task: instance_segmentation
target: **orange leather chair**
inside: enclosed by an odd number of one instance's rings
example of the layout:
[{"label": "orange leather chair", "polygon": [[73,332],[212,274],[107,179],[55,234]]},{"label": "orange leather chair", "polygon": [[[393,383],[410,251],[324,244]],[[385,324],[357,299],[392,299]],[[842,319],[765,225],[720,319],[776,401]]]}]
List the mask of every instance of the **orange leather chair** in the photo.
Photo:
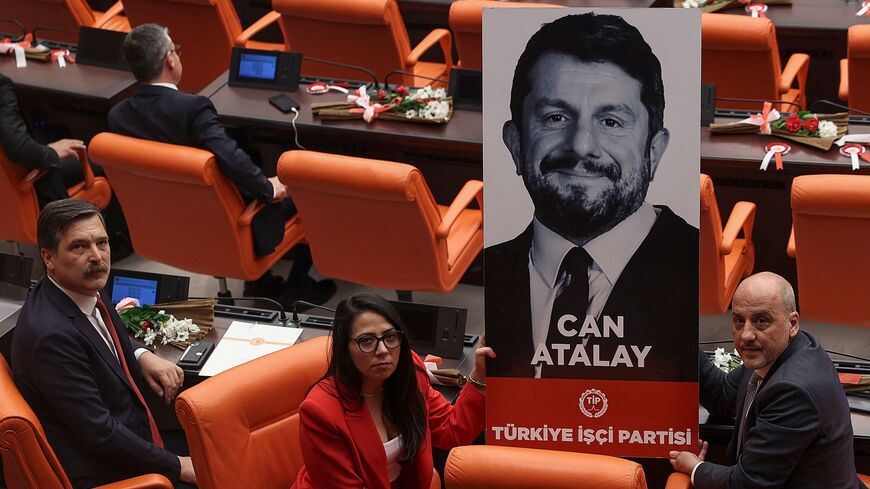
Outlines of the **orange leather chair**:
[{"label": "orange leather chair", "polygon": [[[138,139],[110,133],[100,133],[90,141],[90,152],[93,160],[104,168],[126,217],[134,249],[139,256],[197,273],[255,281],[291,248],[303,239],[303,230],[297,215],[285,222],[285,237],[273,253],[260,257],[255,256],[250,222],[263,205],[254,201],[246,207],[235,185],[219,171],[213,154],[204,150]],[[225,284],[222,279],[221,292],[225,292]]]},{"label": "orange leather chair", "polygon": [[270,24],[278,20],[280,16],[272,11],[243,31],[238,16],[231,0],[124,0],[124,11],[134,24],[155,23],[168,27],[170,35],[175,43],[183,46],[181,54],[184,71],[180,87],[187,92],[199,92],[230,67],[231,51],[233,46],[270,50],[283,50],[285,45],[259,42],[249,40],[252,36]]},{"label": "orange leather chair", "polygon": [[[6,484],[9,489],[72,489],[72,486],[55,454],[48,442],[42,425],[15,385],[10,368],[4,358],[0,354],[0,451]],[[173,489],[170,481],[161,474],[148,474],[100,486],[94,489]]]},{"label": "orange leather chair", "polygon": [[[774,24],[769,19],[735,15],[704,13],[702,17],[702,83],[715,83],[717,87],[716,97],[744,98],[768,100],[782,100],[796,103],[805,109],[806,105],[805,89],[810,57],[806,54],[796,53],[791,55],[786,66],[782,69]],[[760,111],[762,104],[758,102],[742,102],[718,101],[715,106]],[[794,112],[799,108],[789,104],[780,104],[779,110]],[[796,79],[797,87],[793,87]]]},{"label": "orange leather chair", "polygon": [[[524,489],[532,487],[542,489],[646,489],[647,485],[643,469],[638,463],[615,457],[582,453],[485,445],[473,445],[453,448],[450,452],[444,470],[444,477],[447,489]],[[671,476],[665,489],[689,489],[688,477],[680,478]]]},{"label": "orange leather chair", "polygon": [[[20,165],[14,164],[8,159],[4,150],[0,147],[0,209],[4,209],[4,215],[0,222],[0,239],[35,245],[37,241],[36,227],[39,215],[39,204],[33,185],[44,173],[37,170],[29,171]],[[86,152],[80,151],[79,159],[82,163],[85,180],[67,189],[70,197],[89,201],[101,209],[106,209],[111,199],[112,191],[107,180],[102,177],[95,177],[88,161]]]},{"label": "orange leather chair", "polygon": [[[338,0],[322,1],[300,0],[272,0],[272,8],[280,14],[285,35],[292,50],[310,56],[326,60],[362,66],[374,72],[380,82],[391,71],[398,70],[437,79],[447,79],[452,64],[451,35],[447,29],[434,29],[412,50],[404,22],[395,0]],[[302,60],[302,75],[368,81],[368,76],[358,71]],[[389,83],[422,86],[434,83],[429,80],[412,76],[391,75]],[[437,43],[440,47],[446,63],[439,63],[419,61],[420,57]]]},{"label": "orange leather chair", "polygon": [[859,326],[870,327],[870,303],[867,299],[867,270],[870,270],[870,257],[865,248],[870,239],[870,176],[850,175],[810,175],[796,177],[792,182],[791,197],[793,227],[787,250],[789,255],[796,258],[799,296],[799,309],[803,319]]},{"label": "orange leather chair", "polygon": [[867,81],[870,77],[870,25],[854,25],[848,29],[848,58],[840,61],[841,73],[839,95],[840,99],[847,102],[850,107],[870,113],[870,91],[867,87]]},{"label": "orange leather chair", "polygon": [[40,26],[52,29],[59,29],[71,32],[38,31],[36,36],[40,39],[45,38],[52,40],[77,44],[79,27],[84,26],[126,32],[130,31],[130,24],[127,18],[120,14],[124,8],[120,0],[113,5],[105,12],[101,12],[91,9],[86,0],[0,0],[0,10],[6,17],[14,19],[22,23],[27,31],[31,32],[34,28]]},{"label": "orange leather chair", "polygon": [[456,0],[451,5],[449,13],[449,25],[453,34],[459,58],[458,66],[465,69],[482,70],[482,14],[483,8],[493,7],[520,8],[534,7],[539,8],[561,8],[561,5],[539,3],[507,2],[496,0]]},{"label": "orange leather chair", "polygon": [[307,151],[288,151],[278,161],[278,178],[287,186],[305,224],[307,240],[311,247],[315,266],[324,275],[382,288],[412,291],[450,292],[482,248],[483,242],[482,210],[467,208],[473,200],[482,208],[482,181],[469,180],[449,207],[437,205],[420,171],[412,165]]},{"label": "orange leather chair", "polygon": [[176,401],[176,413],[187,438],[199,489],[235,489],[245,487],[264,489],[287,489],[294,482],[303,462],[299,440],[299,422],[298,409],[310,389],[326,372],[330,337],[321,336],[249,362],[213,377],[183,392]]},{"label": "orange leather chair", "polygon": [[[700,314],[722,314],[727,310],[734,292],[741,279],[752,273],[755,254],[752,233],[756,209],[755,203],[742,201],[736,203],[723,229],[712,180],[708,175],[700,174]],[[737,238],[742,229],[743,238]]]},{"label": "orange leather chair", "polygon": [[870,476],[867,476],[862,474],[858,474],[858,478],[866,485],[869,487],[870,487]]}]

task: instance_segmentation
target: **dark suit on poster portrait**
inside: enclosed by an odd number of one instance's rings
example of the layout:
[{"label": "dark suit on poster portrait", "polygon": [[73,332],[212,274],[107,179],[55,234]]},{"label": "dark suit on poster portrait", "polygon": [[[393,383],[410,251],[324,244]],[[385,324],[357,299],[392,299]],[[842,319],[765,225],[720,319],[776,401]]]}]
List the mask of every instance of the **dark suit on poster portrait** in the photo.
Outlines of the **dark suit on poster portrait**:
[{"label": "dark suit on poster portrait", "polygon": [[[91,487],[147,473],[159,473],[174,481],[179,477],[179,460],[177,456],[153,444],[147,413],[133,391],[119,362],[100,335],[71,298],[45,276],[29,294],[16,326],[11,357],[15,382],[27,402],[39,416],[49,442],[74,486],[78,488]],[[141,391],[146,387],[123,322],[111,306],[109,312],[120,342],[131,375]]]},{"label": "dark suit on poster portrait", "polygon": [[283,238],[284,220],[297,212],[290,198],[272,205],[273,187],[263,172],[227,133],[219,121],[214,105],[207,97],[186,93],[164,86],[146,84],[138,87],[133,96],[114,107],[107,118],[112,132],[138,138],[204,149],[214,154],[220,171],[235,184],[245,202],[259,201],[267,205],[253,218],[252,225],[256,251],[260,256],[270,253]]},{"label": "dark suit on poster portrait", "polygon": [[[731,489],[755,487],[779,487],[787,489],[851,489],[862,487],[857,479],[854,461],[853,433],[848,403],[832,363],[820,344],[811,334],[799,332],[769,370],[757,392],[746,416],[743,445],[738,456],[736,426],[727,451],[729,466],[706,462],[699,465],[694,474],[694,487],[698,489]],[[739,418],[743,411],[747,388],[753,370],[742,366],[726,374],[716,367],[701,352],[700,402],[713,414]]]},{"label": "dark suit on poster portrait", "polygon": [[[643,369],[617,369],[573,367],[577,378],[688,381],[696,381],[695,373],[678,362],[696,346],[694,337],[675,325],[695,324],[697,320],[697,284],[698,230],[688,224],[666,207],[657,207],[660,212],[655,224],[618,279],[599,317],[625,315],[625,336],[622,340],[599,339],[603,358],[610,358],[617,343],[654,346]],[[487,317],[487,342],[498,354],[497,358],[488,360],[488,375],[511,377],[533,377],[533,369],[530,364],[534,351],[532,336],[529,279],[529,251],[532,240],[532,225],[512,240],[485,249],[485,266]],[[588,345],[597,343],[593,337]]]}]

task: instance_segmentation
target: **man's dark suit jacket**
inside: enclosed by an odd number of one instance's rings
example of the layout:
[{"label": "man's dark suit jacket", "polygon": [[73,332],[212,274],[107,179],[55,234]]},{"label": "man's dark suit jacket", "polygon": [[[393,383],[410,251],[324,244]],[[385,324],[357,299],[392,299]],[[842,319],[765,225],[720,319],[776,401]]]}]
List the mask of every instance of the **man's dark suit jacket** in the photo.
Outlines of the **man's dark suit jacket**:
[{"label": "man's dark suit jacket", "polygon": [[[817,340],[808,333],[799,332],[773,365],[760,386],[747,414],[742,452],[737,456],[737,426],[728,449],[730,467],[706,462],[695,471],[695,489],[791,488],[796,489],[854,489],[860,487],[854,462],[853,433],[848,403],[831,361]],[[738,418],[743,409],[747,385],[753,371],[742,366],[726,375],[700,353],[700,401],[711,413]]]},{"label": "man's dark suit jacket", "polygon": [[20,110],[12,81],[0,73],[0,143],[10,161],[30,170],[49,170],[34,185],[41,205],[54,200],[69,198],[59,167],[60,161],[57,153],[46,145],[41,144],[32,138]]},{"label": "man's dark suit jacket", "polygon": [[[75,488],[88,488],[147,473],[161,473],[175,482],[181,468],[177,456],[152,444],[151,432],[146,412],[130,385],[120,364],[100,335],[74,302],[47,278],[43,278],[30,293],[21,311],[13,337],[11,357],[15,383],[42,423],[49,441]],[[141,390],[145,384],[127,334],[118,315],[109,307],[110,314],[131,374]]]},{"label": "man's dark suit jacket", "polygon": [[[571,367],[577,378],[622,380],[627,379],[695,382],[697,376],[679,359],[685,359],[686,352],[696,349],[696,337],[698,302],[698,231],[665,206],[656,206],[660,211],[654,225],[619,277],[602,311],[601,316],[624,316],[624,338],[591,338],[587,344],[587,352],[592,355],[590,345],[600,344],[601,359],[612,359],[616,345],[652,345],[644,368]],[[533,229],[531,225],[521,235],[509,241],[487,248],[484,255],[485,265],[486,328],[487,342],[497,353],[497,358],[488,360],[487,369],[489,375],[526,378],[534,376],[534,369],[530,364],[534,351],[532,340],[529,275],[529,258]]]},{"label": "man's dark suit jacket", "polygon": [[131,97],[112,108],[108,116],[110,130],[119,134],[167,143],[204,149],[214,154],[220,171],[236,185],[246,203],[255,199],[267,205],[251,221],[256,253],[261,256],[271,252],[284,237],[284,220],[296,213],[290,199],[271,206],[273,187],[261,170],[227,133],[219,121],[214,106],[207,97],[185,93],[162,86],[140,85]]}]

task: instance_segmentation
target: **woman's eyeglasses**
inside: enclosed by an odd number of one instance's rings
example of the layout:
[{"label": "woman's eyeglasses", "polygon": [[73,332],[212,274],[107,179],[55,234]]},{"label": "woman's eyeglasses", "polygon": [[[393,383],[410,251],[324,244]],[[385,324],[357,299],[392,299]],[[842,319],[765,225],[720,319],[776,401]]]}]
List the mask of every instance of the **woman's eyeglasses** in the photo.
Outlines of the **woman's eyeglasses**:
[{"label": "woman's eyeglasses", "polygon": [[361,352],[366,353],[374,352],[378,347],[379,342],[383,342],[384,346],[388,349],[396,349],[402,344],[402,332],[397,330],[386,332],[383,336],[379,337],[372,334],[365,334],[355,338],[349,339],[356,342]]}]

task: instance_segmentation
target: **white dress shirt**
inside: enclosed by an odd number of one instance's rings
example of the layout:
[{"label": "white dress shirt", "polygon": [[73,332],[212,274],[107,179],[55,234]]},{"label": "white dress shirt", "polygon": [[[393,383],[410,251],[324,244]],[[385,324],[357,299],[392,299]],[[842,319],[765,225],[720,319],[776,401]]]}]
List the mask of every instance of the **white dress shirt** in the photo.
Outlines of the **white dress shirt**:
[{"label": "white dress shirt", "polygon": [[[86,317],[98,333],[114,356],[118,359],[118,353],[115,348],[114,343],[111,337],[104,320],[96,308],[97,300],[97,296],[89,296],[80,294],[66,289],[58,284],[54,279],[49,276],[49,280],[71,299]],[[150,350],[143,348],[139,348],[133,353],[138,362],[140,356]]]},{"label": "white dress shirt", "polygon": [[[648,235],[658,216],[658,211],[650,204],[644,202],[637,211],[609,230],[586,243],[583,247],[591,257],[592,262],[588,270],[590,302],[586,314],[595,317],[600,315],[614,286],[626,265]],[[548,228],[535,218],[533,222],[533,239],[529,254],[530,300],[532,320],[532,336],[533,346],[546,342],[554,300],[562,289],[567,274],[558,276],[562,261],[575,244]],[[541,366],[535,366],[535,378],[541,378]]]}]

